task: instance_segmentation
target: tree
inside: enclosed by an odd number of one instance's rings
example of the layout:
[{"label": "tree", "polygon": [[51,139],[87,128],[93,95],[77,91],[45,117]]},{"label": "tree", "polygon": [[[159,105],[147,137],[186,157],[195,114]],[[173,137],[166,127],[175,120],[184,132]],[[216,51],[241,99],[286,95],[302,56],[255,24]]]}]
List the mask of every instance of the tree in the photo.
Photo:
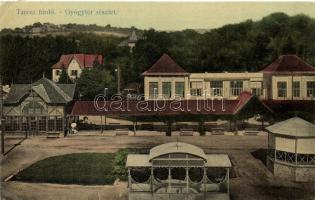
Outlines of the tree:
[{"label": "tree", "polygon": [[105,88],[108,88],[108,94],[110,95],[114,94],[116,87],[113,74],[108,71],[109,70],[97,68],[93,68],[91,69],[84,69],[81,74],[80,78],[78,78],[76,82],[80,93],[81,94],[83,99],[93,100],[97,94],[103,94]]},{"label": "tree", "polygon": [[69,77],[65,69],[62,69],[61,74],[59,78],[58,83],[64,84],[68,84],[72,83],[72,81]]}]

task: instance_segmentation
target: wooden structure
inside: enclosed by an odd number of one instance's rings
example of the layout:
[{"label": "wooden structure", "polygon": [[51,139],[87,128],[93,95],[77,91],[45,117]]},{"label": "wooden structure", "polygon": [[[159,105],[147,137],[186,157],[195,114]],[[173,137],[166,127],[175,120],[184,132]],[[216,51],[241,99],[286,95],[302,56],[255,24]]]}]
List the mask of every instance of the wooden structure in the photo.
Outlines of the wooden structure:
[{"label": "wooden structure", "polygon": [[184,143],[171,142],[157,146],[151,149],[149,154],[128,154],[126,165],[128,169],[128,176],[129,200],[138,199],[179,199],[183,198],[196,199],[229,199],[229,171],[232,166],[229,157],[224,154],[205,154],[201,148],[190,144]]},{"label": "wooden structure", "polygon": [[63,132],[66,126],[66,108],[72,101],[75,95],[75,84],[57,84],[44,77],[34,83],[30,84],[15,84],[11,86],[10,92],[4,102],[4,106],[3,110],[5,119],[5,132],[27,132],[31,134],[36,134],[42,132],[46,133]]},{"label": "wooden structure", "polygon": [[277,176],[299,182],[315,182],[315,125],[300,118],[295,117],[290,119],[277,123],[266,128],[269,132],[268,137],[268,146],[267,165],[270,170]]}]

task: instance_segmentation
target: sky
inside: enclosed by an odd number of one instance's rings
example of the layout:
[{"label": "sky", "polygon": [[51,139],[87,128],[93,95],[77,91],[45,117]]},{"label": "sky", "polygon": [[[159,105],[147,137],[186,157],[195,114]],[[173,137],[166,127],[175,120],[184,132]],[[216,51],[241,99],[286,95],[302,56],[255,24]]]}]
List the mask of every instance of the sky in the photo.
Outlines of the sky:
[{"label": "sky", "polygon": [[201,2],[197,3],[187,2],[125,2],[123,3],[109,2],[21,2],[8,2],[0,3],[0,28],[10,28],[21,27],[32,24],[35,22],[50,22],[56,24],[64,24],[68,23],[105,25],[110,24],[117,27],[127,27],[134,26],[141,29],[146,29],[153,28],[157,30],[172,30],[195,29],[210,29],[220,27],[226,24],[231,24],[241,22],[250,19],[255,21],[275,12],[283,12],[289,15],[305,14],[315,19],[315,2],[241,2]]}]

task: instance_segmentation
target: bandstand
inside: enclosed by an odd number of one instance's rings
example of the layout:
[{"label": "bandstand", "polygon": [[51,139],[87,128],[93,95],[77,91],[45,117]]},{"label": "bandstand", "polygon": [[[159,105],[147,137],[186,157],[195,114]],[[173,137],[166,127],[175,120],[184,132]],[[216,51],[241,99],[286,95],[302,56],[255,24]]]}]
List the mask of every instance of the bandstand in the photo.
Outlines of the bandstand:
[{"label": "bandstand", "polygon": [[269,169],[275,176],[299,182],[315,182],[315,125],[298,117],[295,117],[290,119],[277,123],[266,128],[269,132],[268,137],[268,145],[267,166]]},{"label": "bandstand", "polygon": [[228,155],[222,154],[205,154],[201,148],[190,144],[177,142],[172,142],[157,146],[151,149],[149,154],[128,154],[126,165],[128,169],[128,185],[129,189],[128,200],[157,199],[161,200],[168,199],[211,199],[222,200],[229,199],[229,171],[231,167],[231,163]]}]

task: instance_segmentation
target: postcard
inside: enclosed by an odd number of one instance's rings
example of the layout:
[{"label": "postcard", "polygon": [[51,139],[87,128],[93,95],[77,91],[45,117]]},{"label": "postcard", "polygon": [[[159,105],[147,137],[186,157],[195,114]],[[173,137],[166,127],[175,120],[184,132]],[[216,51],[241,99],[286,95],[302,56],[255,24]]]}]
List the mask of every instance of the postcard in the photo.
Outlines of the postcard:
[{"label": "postcard", "polygon": [[6,200],[162,200],[166,199],[219,200],[315,200],[315,2],[191,2],[187,1],[139,2],[82,1],[78,2],[32,2],[0,2],[0,34],[1,166],[1,199]]}]

